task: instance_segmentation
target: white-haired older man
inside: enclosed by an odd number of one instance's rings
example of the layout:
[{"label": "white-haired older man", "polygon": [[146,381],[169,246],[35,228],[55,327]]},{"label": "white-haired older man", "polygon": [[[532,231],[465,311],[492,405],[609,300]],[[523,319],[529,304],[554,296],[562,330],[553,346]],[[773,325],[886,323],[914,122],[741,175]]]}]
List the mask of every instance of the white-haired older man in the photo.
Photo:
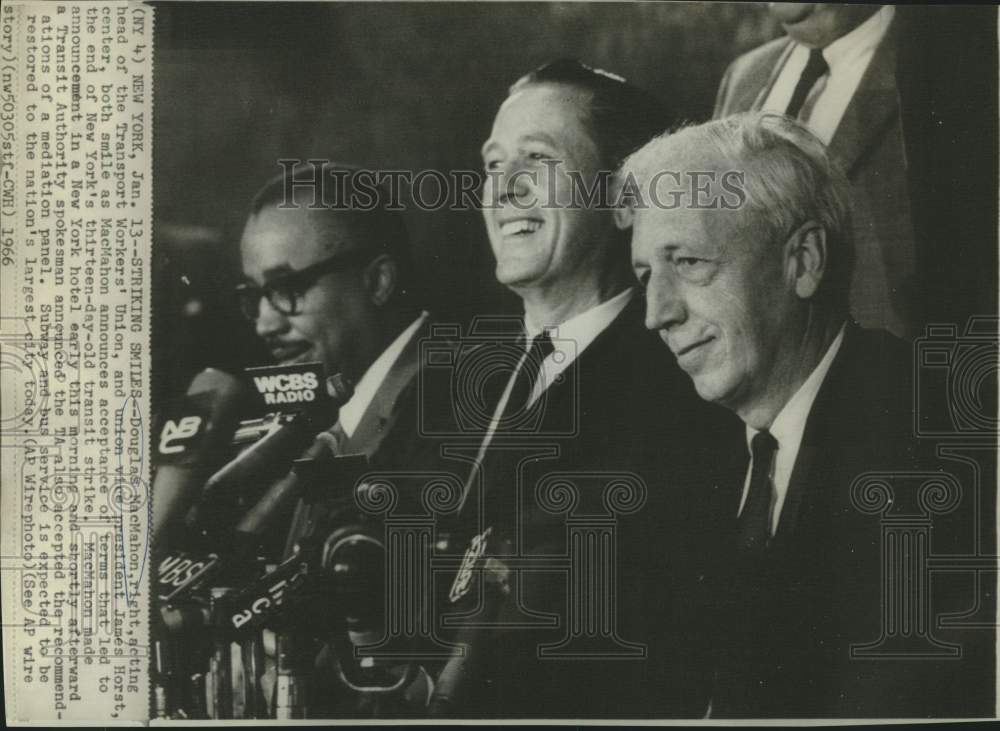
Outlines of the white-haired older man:
[{"label": "white-haired older man", "polygon": [[[727,406],[745,422],[748,460],[734,475],[730,506],[731,540],[721,556],[711,603],[721,608],[718,657],[711,710],[713,717],[960,716],[993,714],[992,631],[965,634],[935,628],[935,614],[975,604],[975,588],[899,582],[889,567],[893,546],[878,517],[862,511],[872,506],[862,485],[874,473],[882,474],[894,510],[916,510],[920,485],[898,475],[927,469],[913,437],[912,367],[905,343],[885,332],[861,329],[850,317],[851,221],[844,179],[815,134],[788,116],[757,112],[706,123],[655,139],[627,160],[621,173],[640,197],[631,208],[633,268],[646,291],[646,327],[659,332],[703,399]],[[934,523],[935,551],[944,548],[956,525],[940,518]],[[960,502],[974,498],[968,474],[955,473]],[[885,642],[902,631],[907,641]]]}]

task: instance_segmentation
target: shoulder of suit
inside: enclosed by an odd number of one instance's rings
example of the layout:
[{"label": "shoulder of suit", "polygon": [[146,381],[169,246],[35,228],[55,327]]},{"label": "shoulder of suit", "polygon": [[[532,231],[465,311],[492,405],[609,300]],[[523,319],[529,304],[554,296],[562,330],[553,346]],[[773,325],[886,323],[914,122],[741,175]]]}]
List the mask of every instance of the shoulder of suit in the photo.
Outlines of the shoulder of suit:
[{"label": "shoulder of suit", "polygon": [[580,357],[591,351],[593,357],[603,353],[624,361],[624,354],[644,352],[655,358],[663,357],[667,352],[666,346],[656,334],[646,329],[644,322],[645,316],[645,298],[638,292],[625,307],[599,335]]},{"label": "shoulder of suit", "polygon": [[852,326],[848,331],[834,367],[839,375],[833,377],[836,383],[831,385],[837,393],[835,400],[840,402],[840,408],[845,408],[850,404],[879,421],[909,421],[914,407],[913,385],[914,381],[913,357],[913,345],[884,330],[868,329]]},{"label": "shoulder of suit", "polygon": [[737,57],[730,65],[729,72],[732,76],[732,83],[738,83],[740,78],[756,71],[769,72],[790,42],[789,36],[781,36],[751,50]]},{"label": "shoulder of suit", "polygon": [[691,381],[678,367],[675,359],[657,333],[648,330],[644,323],[645,300],[638,294],[579,357],[579,369],[585,373],[600,372],[605,396],[617,391],[617,397],[654,410],[663,402],[676,400],[680,395],[694,395]]},{"label": "shoulder of suit", "polygon": [[855,325],[848,330],[845,345],[849,346],[855,357],[863,359],[872,368],[878,367],[882,369],[897,369],[901,368],[909,371],[913,357],[913,345],[885,330],[862,328]]}]

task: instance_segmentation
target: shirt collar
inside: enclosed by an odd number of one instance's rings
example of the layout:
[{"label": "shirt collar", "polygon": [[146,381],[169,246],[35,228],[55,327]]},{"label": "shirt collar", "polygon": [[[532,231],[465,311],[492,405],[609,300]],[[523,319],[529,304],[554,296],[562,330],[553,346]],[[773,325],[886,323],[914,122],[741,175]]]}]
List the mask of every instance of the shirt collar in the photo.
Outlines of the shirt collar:
[{"label": "shirt collar", "polygon": [[356,385],[352,397],[340,407],[338,418],[341,426],[348,438],[352,436],[365,412],[393,366],[405,347],[430,315],[424,310],[419,317],[397,336],[395,340],[389,345],[369,367]]},{"label": "shirt collar", "polygon": [[881,41],[887,32],[895,12],[893,5],[884,5],[881,9],[856,28],[826,46],[822,51],[823,56],[832,71],[853,61],[863,55],[872,51]]},{"label": "shirt collar", "polygon": [[[796,451],[805,429],[806,421],[823,382],[842,344],[846,325],[842,325],[837,335],[819,363],[775,418],[768,430],[778,443],[780,449],[784,446],[788,452],[788,447],[794,444],[792,451]],[[748,448],[754,437],[759,431],[747,425],[746,430]]]},{"label": "shirt collar", "polygon": [[543,329],[551,331],[553,340],[554,350],[564,353],[571,360],[581,353],[624,309],[635,294],[635,287],[630,287],[612,298],[583,312],[556,326],[541,326],[534,323],[525,314],[525,330],[530,341],[539,335]]}]

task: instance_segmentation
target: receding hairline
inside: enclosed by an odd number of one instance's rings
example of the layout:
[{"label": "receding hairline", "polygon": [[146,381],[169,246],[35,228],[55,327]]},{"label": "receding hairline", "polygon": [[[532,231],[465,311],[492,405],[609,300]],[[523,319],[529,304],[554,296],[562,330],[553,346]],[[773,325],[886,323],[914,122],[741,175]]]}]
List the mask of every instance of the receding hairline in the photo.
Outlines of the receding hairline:
[{"label": "receding hairline", "polygon": [[579,107],[581,121],[589,128],[593,118],[593,108],[592,104],[596,94],[591,90],[573,83],[564,81],[541,80],[539,81],[526,81],[521,85],[511,91],[504,99],[497,111],[497,115],[509,103],[524,93],[534,89],[550,89],[558,92],[561,99],[575,103]]},{"label": "receding hairline", "polygon": [[592,101],[595,95],[594,90],[587,88],[581,84],[567,80],[541,79],[537,80],[531,79],[525,79],[511,87],[507,96],[501,106],[514,97],[532,88],[546,87],[555,88],[559,88],[569,95],[584,96],[587,100],[588,104]]},{"label": "receding hairline", "polygon": [[284,221],[300,220],[316,234],[321,250],[331,252],[343,250],[366,249],[376,250],[380,243],[367,240],[371,237],[363,235],[352,221],[348,212],[327,208],[311,208],[307,206],[297,205],[293,208],[282,208],[278,202],[264,204],[258,209],[249,213],[243,227],[240,240],[240,247],[242,251],[247,231],[253,222],[258,221],[266,215],[282,216]]}]

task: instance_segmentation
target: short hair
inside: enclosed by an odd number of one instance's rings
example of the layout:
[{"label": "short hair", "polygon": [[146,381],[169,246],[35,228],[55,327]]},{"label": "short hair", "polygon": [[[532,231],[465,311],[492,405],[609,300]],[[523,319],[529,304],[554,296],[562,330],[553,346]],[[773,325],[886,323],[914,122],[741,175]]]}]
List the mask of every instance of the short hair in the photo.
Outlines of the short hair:
[{"label": "short hair", "polygon": [[[251,202],[249,216],[257,215],[265,208],[290,208],[289,186],[293,196],[304,194],[312,183],[315,188],[305,209],[317,213],[346,228],[358,247],[369,249],[373,259],[382,254],[388,255],[396,262],[399,273],[398,295],[412,294],[413,264],[408,233],[401,212],[399,202],[392,200],[391,193],[384,185],[376,185],[372,171],[350,164],[310,160],[293,165],[269,180],[256,194]],[[357,184],[363,175],[365,182],[363,186]]]},{"label": "short hair", "polygon": [[519,78],[508,90],[509,96],[530,85],[543,84],[562,84],[586,93],[588,97],[588,125],[593,139],[598,148],[602,164],[610,171],[615,170],[628,155],[669,126],[667,111],[655,97],[618,75],[588,66],[577,60],[564,58],[549,62]]},{"label": "short hair", "polygon": [[627,159],[619,172],[619,182],[631,177],[640,188],[659,170],[677,170],[678,163],[696,156],[703,159],[714,153],[717,160],[743,173],[744,211],[751,219],[751,225],[766,240],[779,240],[783,243],[796,228],[809,220],[815,220],[825,229],[827,240],[827,271],[816,297],[827,297],[834,308],[846,310],[848,306],[850,281],[854,257],[849,188],[845,175],[828,153],[826,145],[802,123],[785,115],[766,112],[748,112],[696,125],[691,125],[657,137]]}]

